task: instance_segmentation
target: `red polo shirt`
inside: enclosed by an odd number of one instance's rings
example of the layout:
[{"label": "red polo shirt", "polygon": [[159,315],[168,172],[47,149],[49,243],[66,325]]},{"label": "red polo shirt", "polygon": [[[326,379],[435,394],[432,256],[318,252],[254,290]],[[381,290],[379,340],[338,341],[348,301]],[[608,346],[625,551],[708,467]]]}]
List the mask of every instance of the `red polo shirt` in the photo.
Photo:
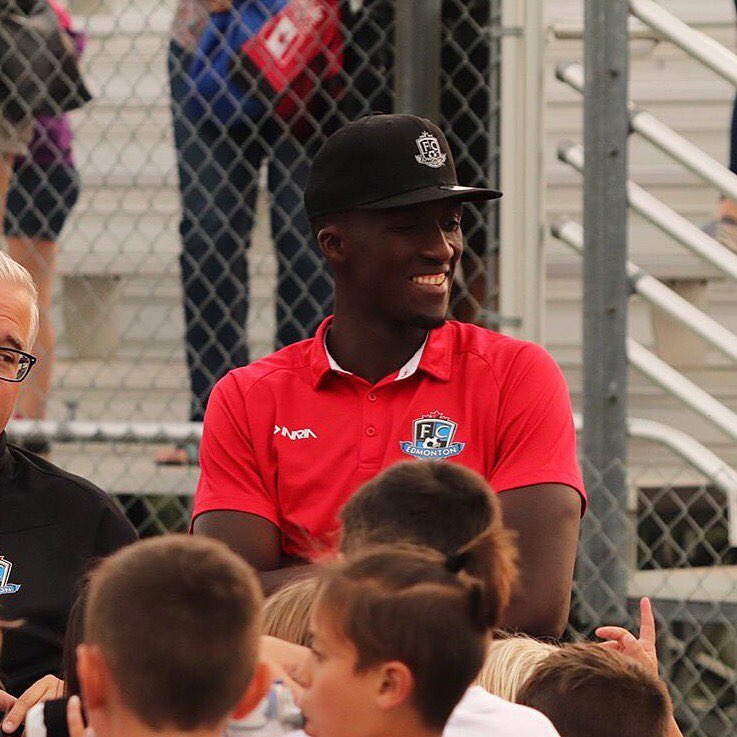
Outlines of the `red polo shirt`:
[{"label": "red polo shirt", "polygon": [[331,317],[319,327],[315,338],[292,345],[247,366],[232,371],[217,384],[208,402],[200,453],[201,472],[194,503],[193,518],[211,510],[236,510],[261,516],[281,528],[284,553],[310,559],[335,549],[338,532],[337,513],[356,488],[392,463],[413,458],[439,458],[463,464],[482,474],[496,492],[543,483],[567,484],[586,498],[576,455],[576,440],[569,394],[561,370],[542,347],[471,325],[451,321],[430,332],[424,348],[405,367],[373,385],[358,377],[341,371],[327,355],[324,339]]}]

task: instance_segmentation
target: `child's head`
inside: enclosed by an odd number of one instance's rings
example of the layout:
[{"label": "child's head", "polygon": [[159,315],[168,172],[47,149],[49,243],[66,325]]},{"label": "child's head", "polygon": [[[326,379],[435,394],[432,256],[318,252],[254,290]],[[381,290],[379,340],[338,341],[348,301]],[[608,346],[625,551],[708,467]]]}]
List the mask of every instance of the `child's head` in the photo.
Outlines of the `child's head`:
[{"label": "child's head", "polygon": [[306,577],[292,582],[268,597],[264,605],[263,634],[268,635],[300,645],[306,646],[310,645],[310,617],[320,581],[318,577]]},{"label": "child's head", "polygon": [[257,580],[249,566],[220,542],[202,537],[169,535],[132,544],[102,561],[91,574],[84,615],[84,644],[79,646],[77,668],[85,701],[93,728],[102,735],[111,719],[130,719],[154,730],[173,729],[184,731],[218,729],[243,697],[255,673],[261,621],[262,598]]},{"label": "child's head", "polygon": [[548,655],[557,650],[556,646],[522,635],[514,635],[493,640],[489,645],[484,663],[476,682],[490,693],[512,702],[516,701],[518,691],[532,673]]},{"label": "child's head", "polygon": [[479,671],[484,658],[490,628],[494,626],[506,601],[495,589],[489,560],[494,548],[487,532],[460,555],[446,557],[434,550],[402,547],[381,547],[328,568],[324,573],[312,615],[313,658],[304,677],[306,688],[302,702],[308,729],[321,737],[360,737],[371,734],[407,734],[412,724],[440,733],[450,714]]},{"label": "child's head", "polygon": [[340,551],[349,556],[373,545],[405,543],[432,548],[447,556],[455,553],[488,530],[495,543],[495,552],[491,559],[495,581],[495,589],[507,600],[516,576],[516,550],[511,533],[503,527],[499,503],[485,480],[477,473],[460,465],[441,461],[408,461],[393,465],[359,488],[346,504],[341,512],[342,529]]},{"label": "child's head", "polygon": [[544,659],[522,686],[517,696],[517,701],[540,711],[550,719],[562,737],[589,737],[594,734],[598,737],[665,737],[670,714],[670,700],[665,686],[662,681],[619,653],[593,644],[564,645]]},{"label": "child's head", "polygon": [[479,474],[462,466],[444,461],[408,461],[395,464],[361,486],[348,501],[341,512],[342,532],[340,546],[343,553],[357,552],[367,544],[387,544],[402,542],[434,548],[447,555],[454,553],[482,533],[500,514],[494,495],[486,482]]}]

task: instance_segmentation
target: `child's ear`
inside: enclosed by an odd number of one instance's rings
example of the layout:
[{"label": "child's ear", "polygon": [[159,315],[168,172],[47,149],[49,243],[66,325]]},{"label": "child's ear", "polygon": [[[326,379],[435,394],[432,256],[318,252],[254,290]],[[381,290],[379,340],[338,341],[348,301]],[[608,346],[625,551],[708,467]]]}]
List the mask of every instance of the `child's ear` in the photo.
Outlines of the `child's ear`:
[{"label": "child's ear", "polygon": [[414,690],[414,678],[410,669],[403,663],[399,661],[390,661],[380,665],[378,689],[376,696],[376,701],[379,708],[387,710],[394,709],[408,702]]},{"label": "child's ear", "polygon": [[84,703],[88,709],[94,709],[103,706],[109,697],[112,684],[110,673],[101,651],[96,645],[82,644],[76,648],[76,666]]},{"label": "child's ear", "polygon": [[248,687],[238,703],[233,713],[233,719],[241,719],[248,715],[258,704],[268,692],[272,681],[271,673],[265,662],[258,661],[254,675]]}]

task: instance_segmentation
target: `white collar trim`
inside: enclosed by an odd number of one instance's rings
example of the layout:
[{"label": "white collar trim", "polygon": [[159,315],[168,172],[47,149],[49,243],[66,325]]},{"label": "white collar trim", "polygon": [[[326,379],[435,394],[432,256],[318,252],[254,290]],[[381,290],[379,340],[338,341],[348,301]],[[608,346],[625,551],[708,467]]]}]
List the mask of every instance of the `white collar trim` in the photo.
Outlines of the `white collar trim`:
[{"label": "white collar trim", "polygon": [[[403,380],[413,375],[417,370],[421,361],[426,344],[429,336],[429,331],[424,341],[415,353],[401,368],[396,376],[395,381]],[[332,356],[328,350],[327,341],[327,331],[323,340],[324,348],[328,361],[330,369],[336,372],[344,374],[352,375],[352,373],[342,368]]]}]

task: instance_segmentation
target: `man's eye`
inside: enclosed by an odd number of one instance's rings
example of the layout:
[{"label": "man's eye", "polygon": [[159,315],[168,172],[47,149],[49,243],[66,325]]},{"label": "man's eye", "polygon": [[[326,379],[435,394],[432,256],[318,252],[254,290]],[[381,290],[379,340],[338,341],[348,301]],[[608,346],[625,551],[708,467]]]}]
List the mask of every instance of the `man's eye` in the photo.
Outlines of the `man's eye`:
[{"label": "man's eye", "polygon": [[15,364],[18,362],[19,358],[18,354],[13,353],[9,351],[4,351],[0,350],[0,361],[7,364]]}]

